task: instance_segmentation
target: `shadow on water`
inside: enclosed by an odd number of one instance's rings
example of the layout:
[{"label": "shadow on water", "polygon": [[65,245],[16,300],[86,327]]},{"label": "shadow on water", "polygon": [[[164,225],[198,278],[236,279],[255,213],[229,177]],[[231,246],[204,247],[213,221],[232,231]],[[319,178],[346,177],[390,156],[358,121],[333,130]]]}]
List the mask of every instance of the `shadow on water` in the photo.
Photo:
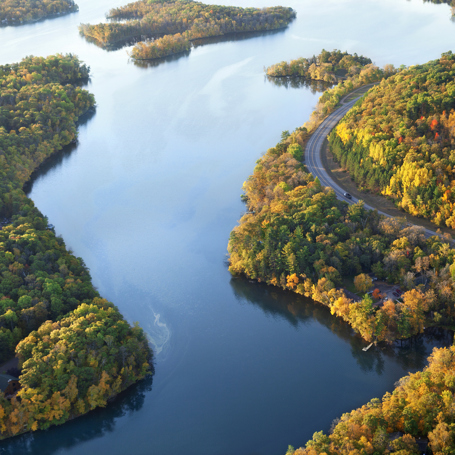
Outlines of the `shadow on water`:
[{"label": "shadow on water", "polygon": [[450,6],[451,12],[451,19],[454,23],[455,21],[455,1],[453,0],[424,0],[424,3],[428,2],[438,4],[446,4]]},{"label": "shadow on water", "polygon": [[116,421],[140,410],[144,405],[146,394],[152,390],[153,374],[123,392],[105,408],[98,408],[83,416],[59,426],[43,431],[28,433],[0,443],[0,454],[31,454],[48,455],[56,453],[63,449],[69,449],[84,442],[105,436],[108,433],[114,432],[116,427]]},{"label": "shadow on water", "polygon": [[294,89],[306,88],[310,89],[312,94],[321,93],[333,87],[335,84],[328,82],[317,80],[306,79],[301,77],[272,77],[266,75],[265,78],[268,82],[270,82],[279,87],[284,87],[287,89],[291,88]]},{"label": "shadow on water", "polygon": [[[62,165],[65,162],[78,146],[78,142],[76,140],[50,156],[42,163],[38,167],[31,175],[28,181],[24,184],[23,189],[28,196],[33,187],[34,182],[43,177],[50,171],[55,169]],[[95,109],[91,109],[80,117],[77,123],[77,126],[86,125],[94,116],[96,112]]]},{"label": "shadow on water", "polygon": [[[279,29],[273,30],[256,31],[237,33],[231,33],[224,35],[191,40],[192,44],[194,48],[208,44],[215,44],[225,42],[241,41],[254,38],[279,34],[284,32],[288,27],[284,27]],[[97,40],[89,36],[85,36],[81,31],[80,35],[89,43],[103,49],[108,52],[114,52],[128,46],[133,46],[139,42],[147,42],[153,38],[157,39],[163,35],[152,36],[140,35],[133,35],[115,42],[108,45],[104,45]],[[186,52],[182,52],[166,57],[149,60],[132,61],[139,67],[157,66],[161,63],[169,61],[168,58],[171,58],[171,61],[179,58],[182,56],[189,55],[190,51]]]},{"label": "shadow on water", "polygon": [[373,347],[366,352],[362,350],[367,344],[359,335],[355,334],[351,327],[339,318],[331,315],[330,310],[308,298],[261,283],[252,282],[242,277],[232,278],[230,282],[237,300],[258,306],[265,314],[278,318],[283,318],[296,328],[309,323],[313,320],[326,327],[336,335],[350,344],[352,354],[362,371],[367,372],[374,371],[378,376],[383,374],[386,357],[394,360],[404,369],[410,371],[420,370],[426,366],[428,357],[434,347],[450,346],[453,342],[453,332],[445,329],[429,329],[423,334],[403,342],[398,342],[393,345],[382,345]]},{"label": "shadow on water", "polygon": [[232,33],[224,35],[212,37],[202,38],[197,39],[191,42],[195,48],[208,44],[215,44],[225,42],[229,42],[244,41],[250,39],[261,37],[278,35],[284,33],[288,27],[284,27],[282,28],[273,30],[259,31],[246,32],[238,33]]}]

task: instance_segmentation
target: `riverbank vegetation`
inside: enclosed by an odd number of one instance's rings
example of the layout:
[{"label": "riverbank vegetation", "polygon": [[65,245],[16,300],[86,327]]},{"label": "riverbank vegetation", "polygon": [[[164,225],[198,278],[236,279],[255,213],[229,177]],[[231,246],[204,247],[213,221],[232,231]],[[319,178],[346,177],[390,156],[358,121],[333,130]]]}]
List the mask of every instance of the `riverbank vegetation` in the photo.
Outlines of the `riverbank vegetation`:
[{"label": "riverbank vegetation", "polygon": [[[338,314],[346,320],[367,340],[390,341],[422,332],[425,326],[440,324],[453,327],[455,310],[455,253],[450,237],[441,235],[425,238],[424,230],[399,220],[379,217],[376,212],[364,212],[354,226],[351,214],[358,211],[361,204],[347,206],[335,198],[332,190],[321,187],[318,181],[303,175],[304,167],[299,163],[300,180],[297,187],[289,176],[297,173],[285,173],[274,163],[264,170],[263,162],[270,163],[269,150],[245,185],[247,201],[252,186],[253,202],[262,198],[272,211],[277,205],[273,185],[279,186],[290,195],[280,195],[282,208],[275,214],[278,227],[271,231],[273,242],[282,241],[277,249],[270,247],[267,217],[257,225],[248,213],[230,238],[237,248],[237,234],[243,237],[239,245],[255,248],[256,257],[241,249],[240,261],[247,261],[247,267],[240,264],[241,273],[275,282],[269,278],[279,264],[284,272],[279,281],[281,286],[313,297],[329,306],[333,314]],[[451,120],[454,115],[453,76],[454,56],[449,52],[436,61],[403,70],[369,91],[332,133],[331,144],[338,154],[340,161],[355,173],[370,172],[373,167],[391,171],[390,180],[384,180],[383,185],[386,189],[396,175],[393,188],[418,201],[415,206],[422,207],[421,190],[429,190],[427,204],[436,218],[444,206],[451,208],[451,150],[453,145]],[[426,369],[400,379],[395,385],[395,390],[335,420],[328,435],[318,431],[304,448],[296,449],[290,446],[286,455],[411,454],[430,453],[438,455],[455,453],[454,424],[454,393],[455,347],[434,349]],[[353,279],[358,289],[366,290],[367,272],[371,271],[379,278],[399,283],[406,291],[400,299],[384,302],[380,309],[373,308],[371,298],[366,296],[359,302],[348,301],[340,287],[345,269],[344,260],[355,261],[362,265],[351,275],[364,271]],[[287,202],[305,187],[305,178],[313,194],[307,192],[303,213]],[[351,241],[356,245],[360,240],[374,247],[364,256],[364,249],[358,246],[351,253],[346,247]],[[284,138],[288,150],[299,138],[295,134]],[[346,243],[340,242],[343,227],[351,230]],[[319,204],[332,193],[334,199],[324,205]],[[351,159],[368,150],[353,166]],[[262,214],[265,208],[259,206],[252,214]],[[382,181],[370,175],[377,188]],[[322,292],[327,281],[332,281],[326,293]],[[265,261],[271,251],[275,254],[273,260]],[[379,261],[365,266],[365,260],[374,261],[381,256]],[[316,276],[317,283],[307,281],[309,276]],[[257,197],[257,188],[262,188],[261,198]],[[302,234],[306,236],[307,244],[302,244]],[[397,268],[390,274],[392,262]],[[307,255],[305,261],[299,262],[303,254]],[[359,182],[369,184],[358,175]]]},{"label": "riverbank vegetation", "polygon": [[[298,128],[291,134],[284,132],[281,141],[259,160],[253,173],[244,184],[244,197],[248,210],[231,234],[228,249],[230,256],[230,271],[310,297],[328,306],[332,313],[343,318],[367,341],[390,341],[407,338],[422,332],[425,326],[454,324],[455,291],[453,277],[455,251],[450,247],[449,238],[440,235],[426,239],[423,228],[408,225],[403,221],[384,218],[375,212],[366,210],[361,202],[350,206],[337,198],[333,190],[324,187],[308,173],[301,162],[305,145],[309,137],[325,116],[334,110],[337,100],[356,87],[379,78],[389,79],[395,72],[392,67],[384,70],[368,65],[353,80],[346,81],[323,94],[311,119],[304,127]],[[379,306],[373,305],[373,298],[367,295],[358,301],[346,297],[343,287],[345,281],[357,276],[357,282],[364,280],[364,275],[371,273],[392,283],[398,283],[407,290],[399,301],[386,300]],[[362,79],[362,74],[370,75]]]},{"label": "riverbank vegetation", "polygon": [[[300,128],[290,135],[284,134],[282,141],[259,160],[254,172],[245,183],[244,188],[248,211],[231,234],[228,248],[230,255],[230,271],[234,274],[243,274],[250,278],[304,295],[328,306],[333,314],[342,318],[367,341],[390,341],[407,338],[423,332],[423,328],[432,324],[449,324],[454,322],[454,284],[451,271],[455,250],[451,249],[447,238],[437,236],[426,239],[423,228],[408,225],[403,221],[384,218],[364,208],[362,202],[351,206],[337,199],[333,190],[325,188],[306,171],[302,162],[303,146],[310,135],[305,128]],[[350,277],[358,277],[373,272],[378,278],[401,284],[407,291],[399,303],[387,299],[381,307],[373,306],[373,300],[369,295],[358,301],[347,298],[342,288],[344,280]],[[416,289],[415,283],[417,276],[423,284]]]},{"label": "riverbank vegetation", "polygon": [[[80,29],[81,34],[98,45],[105,48],[141,40],[134,47],[130,55],[134,59],[138,60],[159,58],[186,51],[191,48],[191,41],[203,38],[248,32],[273,30],[286,27],[296,15],[292,8],[277,7],[259,8],[246,8],[226,6],[208,5],[190,0],[160,1],[149,1],[141,0],[110,11],[108,17],[112,22],[98,25],[81,24]],[[144,41],[145,36],[149,41]]]},{"label": "riverbank vegetation", "polygon": [[361,189],[383,194],[393,199],[400,208],[413,215],[430,219],[436,224],[455,228],[455,155],[453,151],[455,146],[455,55],[449,52],[442,55],[440,59],[421,65],[413,66],[386,80],[369,92],[344,118],[330,136],[330,148],[341,166],[347,170]]},{"label": "riverbank vegetation", "polygon": [[11,25],[15,25],[37,21],[44,18],[62,15],[78,11],[78,7],[73,0],[2,0],[0,3],[0,26]]},{"label": "riverbank vegetation", "polygon": [[112,397],[146,375],[150,366],[151,352],[142,330],[127,323],[114,305],[101,298],[91,282],[90,275],[82,259],[76,257],[67,250],[62,239],[56,236],[45,218],[21,190],[34,170],[48,157],[76,139],[76,120],[95,105],[94,96],[77,85],[88,79],[89,68],[72,55],[57,55],[46,58],[28,57],[18,64],[0,66],[0,159],[2,163],[0,174],[0,304],[0,363],[17,354],[19,361],[21,390],[10,401],[0,396],[0,439],[31,430],[44,429],[80,415],[106,403]]},{"label": "riverbank vegetation", "polygon": [[354,76],[360,73],[365,66],[372,64],[371,59],[356,54],[352,55],[348,53],[337,50],[330,52],[323,49],[319,55],[308,58],[302,57],[288,62],[284,61],[273,65],[265,69],[265,73],[270,77],[301,77],[306,79],[319,80],[333,83],[348,76]]},{"label": "riverbank vegetation", "polygon": [[329,435],[319,432],[315,433],[312,440],[307,443],[305,448],[294,450],[291,446],[286,455],[315,455],[382,454],[418,455],[427,452],[427,443],[434,455],[455,454],[454,423],[454,405],[455,383],[454,379],[455,363],[455,346],[447,348],[435,349],[429,359],[429,365],[423,371],[411,374],[399,380],[393,393],[386,393],[382,399],[374,399],[360,408],[345,414],[334,422]]},{"label": "riverbank vegetation", "polygon": [[[372,64],[368,64],[361,69],[359,73],[348,77],[340,82],[332,88],[325,91],[319,99],[314,111],[312,113],[310,119],[305,125],[309,132],[314,131],[324,118],[336,109],[342,99],[359,88],[375,84],[397,73],[398,70],[391,65],[385,65],[384,69]],[[269,78],[272,83],[280,85],[280,78]]]}]

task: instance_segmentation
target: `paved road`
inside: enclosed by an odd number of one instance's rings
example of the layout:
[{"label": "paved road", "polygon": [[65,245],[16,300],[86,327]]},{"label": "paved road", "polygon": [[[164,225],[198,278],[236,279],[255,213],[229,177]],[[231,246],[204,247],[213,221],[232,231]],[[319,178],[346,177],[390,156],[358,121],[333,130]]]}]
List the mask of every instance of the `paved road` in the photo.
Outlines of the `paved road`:
[{"label": "paved road", "polygon": [[[341,188],[338,184],[334,182],[323,166],[321,156],[322,146],[324,141],[330,132],[351,108],[359,98],[353,100],[344,104],[326,118],[313,134],[307,144],[305,151],[305,163],[309,171],[316,177],[318,177],[322,185],[333,188],[338,199],[343,200],[351,204],[358,202],[356,198],[349,199],[344,196],[345,190]],[[375,207],[365,204],[365,208],[370,209],[377,209],[379,213],[390,218],[391,215],[381,211]],[[425,232],[426,238],[437,234],[436,232],[425,228]]]}]

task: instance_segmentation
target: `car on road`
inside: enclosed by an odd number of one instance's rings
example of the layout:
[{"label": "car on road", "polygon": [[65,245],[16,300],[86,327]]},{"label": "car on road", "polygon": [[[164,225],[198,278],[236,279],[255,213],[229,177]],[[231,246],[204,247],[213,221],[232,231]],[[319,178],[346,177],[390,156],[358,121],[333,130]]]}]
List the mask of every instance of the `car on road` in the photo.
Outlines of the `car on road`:
[{"label": "car on road", "polygon": [[344,194],[344,198],[345,197],[349,199],[352,199],[352,197],[349,193],[345,192]]}]

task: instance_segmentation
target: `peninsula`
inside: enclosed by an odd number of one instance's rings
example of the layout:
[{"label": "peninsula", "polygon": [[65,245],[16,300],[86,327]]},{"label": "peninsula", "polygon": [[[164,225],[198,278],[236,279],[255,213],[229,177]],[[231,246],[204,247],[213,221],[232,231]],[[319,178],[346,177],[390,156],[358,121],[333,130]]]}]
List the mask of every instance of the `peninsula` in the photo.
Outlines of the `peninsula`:
[{"label": "peninsula", "polygon": [[[404,79],[408,70],[397,71],[390,67],[382,70],[369,64],[357,75],[341,83],[323,94],[310,122],[291,133],[283,132],[281,141],[259,160],[253,174],[244,184],[245,200],[248,208],[239,225],[232,231],[228,247],[231,272],[302,294],[328,306],[333,314],[343,318],[367,341],[390,341],[407,338],[423,332],[424,328],[433,325],[452,325],[454,321],[450,303],[455,290],[453,278],[455,252],[448,237],[426,232],[423,227],[409,225],[403,220],[387,217],[365,207],[362,201],[352,204],[332,189],[322,185],[320,180],[308,172],[309,163],[302,163],[304,148],[309,146],[309,141],[321,135],[330,117],[322,123],[328,114],[335,115],[335,107],[341,100],[339,93],[346,94],[362,86],[377,81],[382,81],[379,86],[370,90],[363,100],[395,81]],[[398,298],[385,297],[373,287],[372,277],[394,284],[398,284],[406,291]],[[356,288],[359,297],[352,296],[344,290],[351,286]],[[440,60],[455,59],[451,54],[444,54]],[[340,107],[341,116],[349,109],[348,105]]]},{"label": "peninsula", "polygon": [[17,355],[20,389],[11,396],[0,395],[0,439],[63,423],[100,406],[105,406],[107,401],[147,374],[151,367],[152,355],[145,335],[138,326],[130,327],[113,304],[102,298],[92,284],[89,272],[81,258],[77,258],[66,249],[63,240],[55,235],[53,228],[25,194],[22,188],[34,170],[48,157],[77,138],[76,122],[80,116],[95,106],[94,96],[77,85],[89,79],[89,68],[73,55],[56,55],[45,58],[29,56],[20,63],[0,66],[0,159],[2,164],[0,174],[0,364]]},{"label": "peninsula", "polygon": [[[244,184],[244,197],[248,210],[231,234],[229,246],[231,272],[302,294],[328,306],[333,314],[343,318],[367,341],[390,342],[422,333],[426,326],[454,326],[453,310],[455,290],[455,252],[451,238],[368,209],[362,201],[355,202],[324,174],[317,152],[328,132],[344,117],[331,134],[331,145],[337,155],[350,169],[357,178],[374,168],[378,178],[372,183],[386,185],[406,166],[414,166],[405,179],[408,188],[416,187],[415,194],[430,187],[433,210],[450,202],[452,130],[450,123],[454,108],[452,88],[455,56],[449,51],[436,61],[399,71],[371,69],[380,83],[367,91],[369,85],[353,84],[346,80],[323,94],[310,122],[290,133],[283,131],[281,141],[259,160],[253,174]],[[434,454],[452,453],[455,449],[453,434],[453,378],[455,347],[434,349],[424,370],[401,379],[392,392],[334,420],[329,436],[317,431],[305,447],[296,450],[290,446],[286,455],[336,455],[369,453],[418,455],[430,448]],[[360,294],[374,288],[372,276],[400,286],[405,292],[397,298],[383,298],[378,289],[353,300],[345,288],[352,277],[356,289]],[[338,105],[326,103],[339,91],[358,93],[336,98]],[[334,188],[321,185],[320,179],[307,172],[310,167]],[[412,183],[420,175],[428,178],[422,185]],[[390,192],[402,197],[396,182]],[[437,211],[432,214],[435,222],[443,220]],[[366,92],[360,101],[355,102],[361,91]],[[448,185],[443,191],[437,192],[441,185]]]}]

